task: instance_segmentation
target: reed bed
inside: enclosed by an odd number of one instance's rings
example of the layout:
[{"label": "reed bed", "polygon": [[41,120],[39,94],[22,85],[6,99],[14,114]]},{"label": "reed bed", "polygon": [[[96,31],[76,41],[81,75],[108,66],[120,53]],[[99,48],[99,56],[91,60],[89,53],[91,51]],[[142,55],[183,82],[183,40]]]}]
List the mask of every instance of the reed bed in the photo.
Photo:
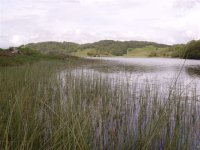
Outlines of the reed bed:
[{"label": "reed bed", "polygon": [[147,82],[144,86],[136,82],[130,84],[119,78],[110,78],[104,74],[93,72],[86,73],[79,68],[78,72],[75,68],[67,66],[65,72],[61,72],[56,68],[62,68],[63,64],[56,62],[39,62],[39,63],[17,67],[12,67],[0,68],[0,149],[8,150],[13,149],[27,150],[28,149],[82,149],[153,149],[198,149],[200,138],[200,98],[196,88],[186,89],[180,85],[170,86],[162,93],[159,89],[161,88]]}]

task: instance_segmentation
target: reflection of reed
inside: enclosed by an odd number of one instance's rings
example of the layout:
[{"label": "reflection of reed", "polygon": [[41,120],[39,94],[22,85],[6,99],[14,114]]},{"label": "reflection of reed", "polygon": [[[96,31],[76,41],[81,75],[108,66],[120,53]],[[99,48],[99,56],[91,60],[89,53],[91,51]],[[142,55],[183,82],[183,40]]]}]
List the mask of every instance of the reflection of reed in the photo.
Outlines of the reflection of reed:
[{"label": "reflection of reed", "polygon": [[200,77],[200,66],[190,66],[186,67],[186,72],[191,76]]}]

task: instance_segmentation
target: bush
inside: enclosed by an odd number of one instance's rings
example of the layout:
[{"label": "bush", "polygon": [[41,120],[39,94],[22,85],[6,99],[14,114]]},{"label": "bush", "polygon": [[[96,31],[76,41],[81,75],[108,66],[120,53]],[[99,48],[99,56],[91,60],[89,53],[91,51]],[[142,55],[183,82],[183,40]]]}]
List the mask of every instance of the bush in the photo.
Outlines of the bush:
[{"label": "bush", "polygon": [[115,49],[117,50],[113,50],[112,53],[113,55],[118,56],[122,56],[127,53],[127,49]]},{"label": "bush", "polygon": [[100,54],[98,54],[95,52],[88,52],[87,55],[91,57],[95,57],[99,55]]},{"label": "bush", "polygon": [[184,58],[193,59],[200,59],[200,40],[196,41],[192,41],[186,45],[186,56],[185,54]]},{"label": "bush", "polygon": [[31,56],[35,55],[39,55],[40,53],[40,52],[31,48],[27,47],[23,47],[22,49],[21,47],[19,51],[21,51],[19,52],[25,55]]},{"label": "bush", "polygon": [[153,51],[149,54],[149,57],[156,57],[157,56],[157,52]]},{"label": "bush", "polygon": [[171,57],[176,58],[183,58],[185,54],[185,45],[179,44],[180,45],[175,45],[169,48],[169,52]]}]

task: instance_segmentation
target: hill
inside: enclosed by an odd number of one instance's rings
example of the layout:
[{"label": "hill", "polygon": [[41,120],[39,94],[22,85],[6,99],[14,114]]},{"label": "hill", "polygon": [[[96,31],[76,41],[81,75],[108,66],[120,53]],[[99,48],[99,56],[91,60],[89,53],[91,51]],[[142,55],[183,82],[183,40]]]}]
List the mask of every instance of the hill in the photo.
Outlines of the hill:
[{"label": "hill", "polygon": [[[91,56],[114,56],[135,57],[174,57],[181,58],[196,59],[200,59],[200,40],[196,40],[191,41],[186,44],[181,44],[169,45],[156,43],[152,42],[142,41],[120,41],[106,40],[102,40],[102,41],[91,43],[84,44],[80,44],[69,42],[57,42],[51,41],[47,42],[31,43],[26,45],[20,46],[22,47],[29,48],[45,54],[69,54],[71,55],[84,57]],[[4,49],[0,49],[1,52]]]},{"label": "hill", "polygon": [[28,47],[39,51],[45,53],[60,52],[60,53],[64,52],[65,53],[70,53],[75,52],[80,49],[78,48],[80,47],[79,44],[68,42],[58,42],[50,41],[48,42],[43,42],[35,43],[31,43],[24,46],[27,47]]},{"label": "hill", "polygon": [[80,44],[68,42],[52,42],[54,41],[49,42],[31,43],[24,46],[46,53],[53,52],[62,52],[70,54],[74,53],[76,55],[85,55],[89,56],[100,55],[108,55],[121,56],[125,54],[127,54],[127,52],[129,49],[140,48],[147,46],[153,46],[157,48],[164,48],[169,47],[169,45],[154,43],[155,42],[137,41],[123,41],[125,42],[120,41],[106,40],[105,40],[97,42],[84,44]]}]

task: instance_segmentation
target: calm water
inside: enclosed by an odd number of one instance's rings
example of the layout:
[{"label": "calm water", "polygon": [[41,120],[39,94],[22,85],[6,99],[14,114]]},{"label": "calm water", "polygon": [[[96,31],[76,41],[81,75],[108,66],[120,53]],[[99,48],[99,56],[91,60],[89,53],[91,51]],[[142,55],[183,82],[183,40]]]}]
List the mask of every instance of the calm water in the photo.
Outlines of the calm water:
[{"label": "calm water", "polygon": [[[138,75],[146,77],[153,77],[157,76],[161,79],[166,78],[172,78],[177,77],[181,70],[181,72],[180,76],[185,79],[187,80],[191,80],[195,79],[199,80],[200,76],[200,61],[198,60],[187,60],[181,59],[161,58],[118,58],[107,57],[103,58],[96,58],[94,59],[99,59],[105,62],[108,61],[109,64],[115,65],[122,64],[120,65],[128,66],[134,70],[131,71],[133,75]],[[123,68],[122,71],[124,71]]]},{"label": "calm water", "polygon": [[[86,76],[92,79],[98,77],[107,78],[115,87],[115,85],[119,86],[125,84],[129,84],[131,90],[137,86],[137,90],[145,89],[146,85],[149,85],[159,90],[157,91],[164,94],[168,92],[174,85],[181,91],[186,91],[188,96],[190,92],[195,90],[200,97],[200,61],[196,60],[173,59],[167,58],[121,58],[105,57],[103,58],[88,58],[91,59],[98,59],[102,60],[98,63],[95,63],[90,65],[79,68],[75,68],[72,72],[75,76]],[[63,71],[61,74],[63,77],[67,71]],[[63,85],[65,85],[65,78],[63,78]]]},{"label": "calm water", "polygon": [[[174,79],[178,77],[179,81],[183,82],[187,84],[198,84],[200,81],[200,61],[198,60],[186,60],[182,59],[160,58],[121,58],[106,57],[102,58],[91,58],[94,59],[98,59],[102,60],[105,64],[101,67],[96,66],[92,67],[93,70],[104,73],[109,74],[109,73],[113,75],[113,73],[116,75],[120,75],[124,77],[123,73],[129,74],[128,75],[129,79],[135,78],[143,80],[143,79],[147,79],[161,82]],[[104,70],[103,67],[108,68]],[[109,72],[109,68],[111,71],[113,72]]]}]

